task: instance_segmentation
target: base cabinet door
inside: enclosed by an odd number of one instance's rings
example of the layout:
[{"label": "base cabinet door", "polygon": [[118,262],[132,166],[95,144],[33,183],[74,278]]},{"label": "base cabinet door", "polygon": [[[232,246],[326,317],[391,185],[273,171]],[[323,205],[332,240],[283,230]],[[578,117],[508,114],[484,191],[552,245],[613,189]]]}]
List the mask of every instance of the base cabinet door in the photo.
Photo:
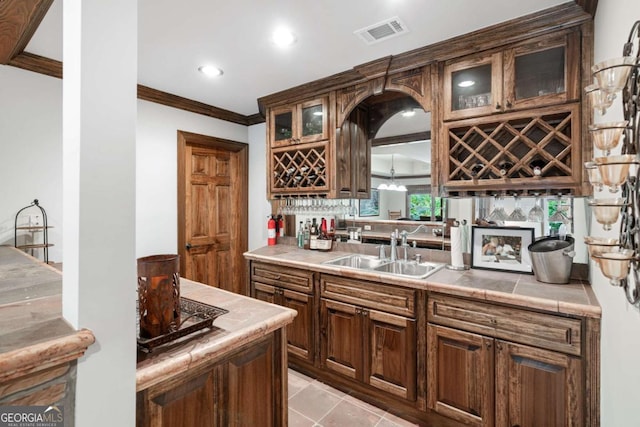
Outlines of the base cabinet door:
[{"label": "base cabinet door", "polygon": [[365,362],[366,382],[370,385],[379,389],[407,400],[416,401],[416,363],[417,356],[416,349],[415,320],[374,310],[363,309],[363,317],[369,320],[365,321]]},{"label": "base cabinet door", "polygon": [[427,366],[427,403],[429,408],[440,414],[472,426],[494,426],[494,358],[493,339],[480,335],[435,325],[428,323],[427,330],[428,353]]},{"label": "base cabinet door", "polygon": [[222,383],[226,385],[226,389],[221,398],[221,421],[220,426],[242,426],[246,427],[263,426],[279,426],[284,424],[280,416],[278,393],[282,392],[278,384],[274,384],[274,358],[272,349],[273,343],[269,341],[259,346],[247,349],[231,359],[221,367],[223,374]]},{"label": "base cabinet door", "polygon": [[502,341],[496,339],[496,427],[503,427],[570,426],[584,426],[583,399],[582,363],[579,358],[555,352]]},{"label": "base cabinet door", "polygon": [[321,334],[321,350],[323,366],[327,369],[369,385],[397,397],[412,401],[416,401],[416,377],[417,361],[415,320],[392,314],[326,299],[322,299],[321,308],[322,323]]},{"label": "base cabinet door", "polygon": [[137,393],[137,427],[253,427],[258,426],[279,427],[287,424],[287,403],[286,389],[287,377],[286,354],[281,343],[283,339],[280,332],[276,332],[219,361],[206,365]]},{"label": "base cabinet door", "polygon": [[311,363],[314,361],[314,316],[314,311],[313,297],[302,293],[288,290],[282,290],[280,305],[290,308],[298,312],[292,323],[287,326],[287,336],[289,355],[303,359]]},{"label": "base cabinet door", "polygon": [[321,299],[321,308],[322,323],[321,332],[321,353],[322,363],[327,369],[348,377],[361,380],[363,373],[362,322],[361,309],[355,305],[337,302],[331,300]]},{"label": "base cabinet door", "polygon": [[297,357],[312,364],[314,361],[314,327],[315,323],[314,308],[314,300],[313,296],[257,282],[253,282],[251,286],[254,293],[255,298],[267,302],[283,306],[296,310],[298,313],[293,322],[286,326],[287,334],[289,357]]},{"label": "base cabinet door", "polygon": [[[216,373],[215,369],[203,373],[176,384],[171,384],[165,390],[161,390],[147,401],[141,401],[142,394],[138,393],[138,417],[137,426],[161,427],[159,426],[186,427],[215,426],[220,425],[216,411],[215,393]],[[141,411],[141,405],[146,405],[145,410]]]}]

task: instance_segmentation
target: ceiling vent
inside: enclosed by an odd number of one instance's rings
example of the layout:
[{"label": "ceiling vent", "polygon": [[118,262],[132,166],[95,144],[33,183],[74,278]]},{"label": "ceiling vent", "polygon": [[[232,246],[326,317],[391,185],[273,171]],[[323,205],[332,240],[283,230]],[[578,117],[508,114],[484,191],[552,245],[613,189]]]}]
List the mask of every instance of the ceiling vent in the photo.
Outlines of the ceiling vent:
[{"label": "ceiling vent", "polygon": [[398,36],[409,32],[408,27],[397,16],[364,28],[358,30],[353,33],[357,35],[367,44],[373,44]]}]

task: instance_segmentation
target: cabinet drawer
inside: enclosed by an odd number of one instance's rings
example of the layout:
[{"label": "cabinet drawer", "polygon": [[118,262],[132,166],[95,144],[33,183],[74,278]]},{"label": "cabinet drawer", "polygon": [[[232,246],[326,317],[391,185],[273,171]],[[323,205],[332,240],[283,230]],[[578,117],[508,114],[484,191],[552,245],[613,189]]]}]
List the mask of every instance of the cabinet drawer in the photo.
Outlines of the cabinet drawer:
[{"label": "cabinet drawer", "polygon": [[416,291],[410,289],[402,288],[364,281],[347,279],[340,277],[322,274],[321,277],[321,297],[349,303],[364,307],[375,309],[387,312],[415,318],[415,309]]},{"label": "cabinet drawer", "polygon": [[581,355],[581,320],[529,311],[521,309],[437,295],[431,295],[428,299],[427,317],[429,322],[449,326],[460,329],[547,349],[564,352],[573,355]]},{"label": "cabinet drawer", "polygon": [[300,292],[309,293],[313,293],[313,272],[304,270],[256,262],[251,262],[251,281],[257,281],[274,286],[295,290]]}]

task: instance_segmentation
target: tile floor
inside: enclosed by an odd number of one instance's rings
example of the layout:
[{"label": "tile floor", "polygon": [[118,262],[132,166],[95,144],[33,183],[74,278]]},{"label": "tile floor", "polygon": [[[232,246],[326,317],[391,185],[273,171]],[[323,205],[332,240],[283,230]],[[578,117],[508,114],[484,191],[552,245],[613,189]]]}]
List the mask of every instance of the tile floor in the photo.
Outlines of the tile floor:
[{"label": "tile floor", "polygon": [[381,409],[354,398],[348,394],[327,385],[296,371],[289,369],[288,374],[289,402],[289,427],[397,427],[404,427],[416,425],[395,416]]}]

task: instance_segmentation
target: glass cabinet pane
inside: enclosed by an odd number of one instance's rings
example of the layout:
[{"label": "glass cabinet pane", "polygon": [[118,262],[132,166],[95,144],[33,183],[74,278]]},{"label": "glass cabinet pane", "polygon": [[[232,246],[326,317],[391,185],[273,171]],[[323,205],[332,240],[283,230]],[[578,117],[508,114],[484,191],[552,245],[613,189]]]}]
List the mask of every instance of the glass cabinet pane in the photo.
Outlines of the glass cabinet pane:
[{"label": "glass cabinet pane", "polygon": [[274,132],[274,137],[276,141],[284,140],[292,138],[292,133],[293,115],[292,111],[288,111],[275,115]]},{"label": "glass cabinet pane", "polygon": [[475,67],[453,72],[451,78],[451,96],[452,110],[462,110],[466,109],[486,106],[492,104],[492,89],[491,85],[492,69],[491,63]]},{"label": "glass cabinet pane", "polygon": [[302,108],[302,136],[318,135],[323,133],[323,104],[319,104],[308,107]]},{"label": "glass cabinet pane", "polygon": [[515,96],[517,100],[552,94],[561,93],[565,92],[565,47],[562,46],[536,52],[516,56],[515,61]]}]

